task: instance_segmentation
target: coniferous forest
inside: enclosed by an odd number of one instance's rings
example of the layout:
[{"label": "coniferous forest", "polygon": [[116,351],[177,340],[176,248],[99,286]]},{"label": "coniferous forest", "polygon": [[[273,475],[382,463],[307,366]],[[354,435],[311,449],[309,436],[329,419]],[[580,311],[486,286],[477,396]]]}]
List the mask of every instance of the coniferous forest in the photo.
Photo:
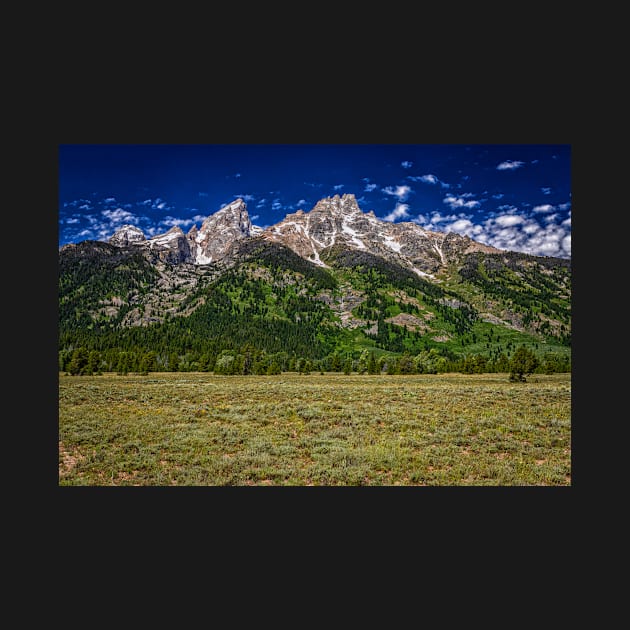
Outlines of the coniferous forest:
[{"label": "coniferous forest", "polygon": [[250,240],[242,247],[233,265],[198,267],[157,262],[135,250],[89,240],[59,252],[59,370],[68,374],[143,373],[158,371],[203,371],[221,374],[278,374],[284,371],[405,374],[509,372],[516,381],[531,373],[570,372],[571,363],[570,261],[517,254],[468,253],[462,266],[438,282],[429,281],[404,268],[368,252],[331,247],[320,255],[327,268],[308,262],[283,245]]}]

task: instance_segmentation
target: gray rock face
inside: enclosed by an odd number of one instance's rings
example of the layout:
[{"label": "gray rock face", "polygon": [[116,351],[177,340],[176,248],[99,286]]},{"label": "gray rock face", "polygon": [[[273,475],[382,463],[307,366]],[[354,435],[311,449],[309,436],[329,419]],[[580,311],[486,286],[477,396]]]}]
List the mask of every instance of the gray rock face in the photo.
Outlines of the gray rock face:
[{"label": "gray rock face", "polygon": [[192,229],[188,235],[191,254],[191,261],[197,264],[206,264],[218,261],[228,256],[235,242],[250,237],[252,230],[252,226],[245,203],[242,199],[238,199],[207,218],[202,224],[200,230]]},{"label": "gray rock face", "polygon": [[181,228],[174,226],[164,234],[156,236],[148,240],[146,243],[152,256],[168,263],[177,264],[190,261],[191,254],[188,240]]},{"label": "gray rock face", "polygon": [[116,246],[123,247],[143,242],[147,239],[146,238],[142,230],[136,226],[127,224],[118,229],[108,240],[109,243]]}]

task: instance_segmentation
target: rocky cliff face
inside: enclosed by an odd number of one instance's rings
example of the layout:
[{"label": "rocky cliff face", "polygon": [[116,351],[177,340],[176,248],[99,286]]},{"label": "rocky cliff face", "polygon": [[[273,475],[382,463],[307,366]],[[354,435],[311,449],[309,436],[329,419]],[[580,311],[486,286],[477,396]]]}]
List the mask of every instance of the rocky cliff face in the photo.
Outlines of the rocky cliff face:
[{"label": "rocky cliff face", "polygon": [[136,226],[127,224],[123,226],[112,235],[108,241],[111,244],[116,246],[123,247],[144,242],[146,238],[142,230]]},{"label": "rocky cliff face", "polygon": [[188,235],[191,251],[191,261],[197,264],[207,264],[221,260],[229,254],[235,242],[250,237],[252,232],[252,226],[245,203],[242,199],[237,199],[206,219],[197,231],[195,226]]}]

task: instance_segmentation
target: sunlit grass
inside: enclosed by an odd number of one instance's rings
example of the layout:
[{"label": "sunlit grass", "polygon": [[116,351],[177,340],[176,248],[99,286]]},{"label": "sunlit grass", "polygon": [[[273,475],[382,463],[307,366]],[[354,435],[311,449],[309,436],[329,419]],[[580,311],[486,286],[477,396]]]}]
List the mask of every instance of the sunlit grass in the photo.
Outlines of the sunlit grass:
[{"label": "sunlit grass", "polygon": [[571,380],[569,374],[534,375],[525,383],[510,383],[506,374],[463,375],[455,374],[394,376],[323,375],[223,376],[201,373],[153,373],[147,376],[59,376],[59,485],[571,485]]}]

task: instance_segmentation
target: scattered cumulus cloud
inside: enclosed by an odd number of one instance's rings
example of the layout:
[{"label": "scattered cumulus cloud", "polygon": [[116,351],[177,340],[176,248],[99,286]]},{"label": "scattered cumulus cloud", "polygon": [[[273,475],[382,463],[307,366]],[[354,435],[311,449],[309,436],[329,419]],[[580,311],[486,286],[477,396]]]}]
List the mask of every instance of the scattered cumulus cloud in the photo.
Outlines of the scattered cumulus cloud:
[{"label": "scattered cumulus cloud", "polygon": [[104,198],[103,203],[115,203],[116,201],[115,197],[109,197],[105,199]]},{"label": "scattered cumulus cloud", "polygon": [[369,183],[365,185],[364,191],[367,192],[371,192],[377,188],[378,186],[375,184]]},{"label": "scattered cumulus cloud", "polygon": [[398,219],[410,217],[408,211],[409,207],[408,204],[398,203],[392,212],[391,212],[382,219],[386,221],[394,222]]},{"label": "scattered cumulus cloud", "polygon": [[421,176],[417,179],[420,181],[431,184],[437,184],[439,181],[437,177],[435,175],[431,174],[428,174]]},{"label": "scattered cumulus cloud", "polygon": [[410,168],[413,166],[413,162],[409,161],[403,161],[402,163],[401,161],[401,166],[406,169]]},{"label": "scattered cumulus cloud", "polygon": [[421,176],[407,176],[407,180],[408,179],[415,182],[421,182],[433,185],[439,184],[443,188],[450,188],[450,184],[442,181],[436,176],[433,174],[426,174]]},{"label": "scattered cumulus cloud", "polygon": [[505,214],[499,216],[495,218],[495,223],[500,226],[505,227],[517,225],[524,222],[524,218],[518,215],[510,214]]},{"label": "scattered cumulus cloud", "polygon": [[497,165],[496,170],[511,170],[519,168],[525,165],[523,161],[517,161],[507,160]]},{"label": "scattered cumulus cloud", "polygon": [[406,185],[399,185],[394,188],[390,187],[382,188],[382,192],[384,192],[389,195],[395,196],[401,201],[405,201],[410,193],[412,192],[410,187]]},{"label": "scattered cumulus cloud", "polygon": [[472,194],[468,193],[457,197],[451,194],[447,195],[443,200],[443,203],[447,204],[451,209],[464,208],[468,208],[472,209],[480,206],[480,202],[473,200],[465,201]]},{"label": "scattered cumulus cloud", "polygon": [[532,208],[532,211],[538,213],[542,212],[544,213],[553,211],[555,208],[553,205],[549,204],[544,204],[542,205],[538,205]]},{"label": "scattered cumulus cloud", "polygon": [[106,209],[101,212],[102,216],[106,218],[109,221],[114,224],[120,224],[125,223],[132,224],[136,224],[139,222],[139,218],[135,215],[128,211],[122,209],[122,208],[118,208],[114,210]]},{"label": "scattered cumulus cloud", "polygon": [[250,217],[250,221],[254,221],[260,218],[260,215],[256,214],[251,216]]},{"label": "scattered cumulus cloud", "polygon": [[184,219],[174,217],[170,216],[167,216],[159,222],[161,226],[162,225],[168,227],[186,227],[191,225],[195,222],[194,218]]},{"label": "scattered cumulus cloud", "polygon": [[544,216],[541,224],[539,215],[516,214],[514,206],[506,206],[506,211],[495,216],[489,217],[477,223],[474,215],[463,212],[446,214],[436,211],[416,215],[410,220],[429,230],[448,233],[452,232],[467,236],[479,242],[504,250],[518,251],[535,255],[571,258],[571,242],[570,225],[565,220],[558,224],[559,214],[550,221],[544,221],[548,216]]},{"label": "scattered cumulus cloud", "polygon": [[346,185],[342,184],[337,184],[339,185],[334,185],[333,188],[335,190],[340,190]]},{"label": "scattered cumulus cloud", "polygon": [[544,195],[548,195],[551,194],[551,187],[541,187],[541,190]]},{"label": "scattered cumulus cloud", "polygon": [[504,194],[502,193],[492,194],[492,198],[498,200],[502,199],[504,196]]}]

